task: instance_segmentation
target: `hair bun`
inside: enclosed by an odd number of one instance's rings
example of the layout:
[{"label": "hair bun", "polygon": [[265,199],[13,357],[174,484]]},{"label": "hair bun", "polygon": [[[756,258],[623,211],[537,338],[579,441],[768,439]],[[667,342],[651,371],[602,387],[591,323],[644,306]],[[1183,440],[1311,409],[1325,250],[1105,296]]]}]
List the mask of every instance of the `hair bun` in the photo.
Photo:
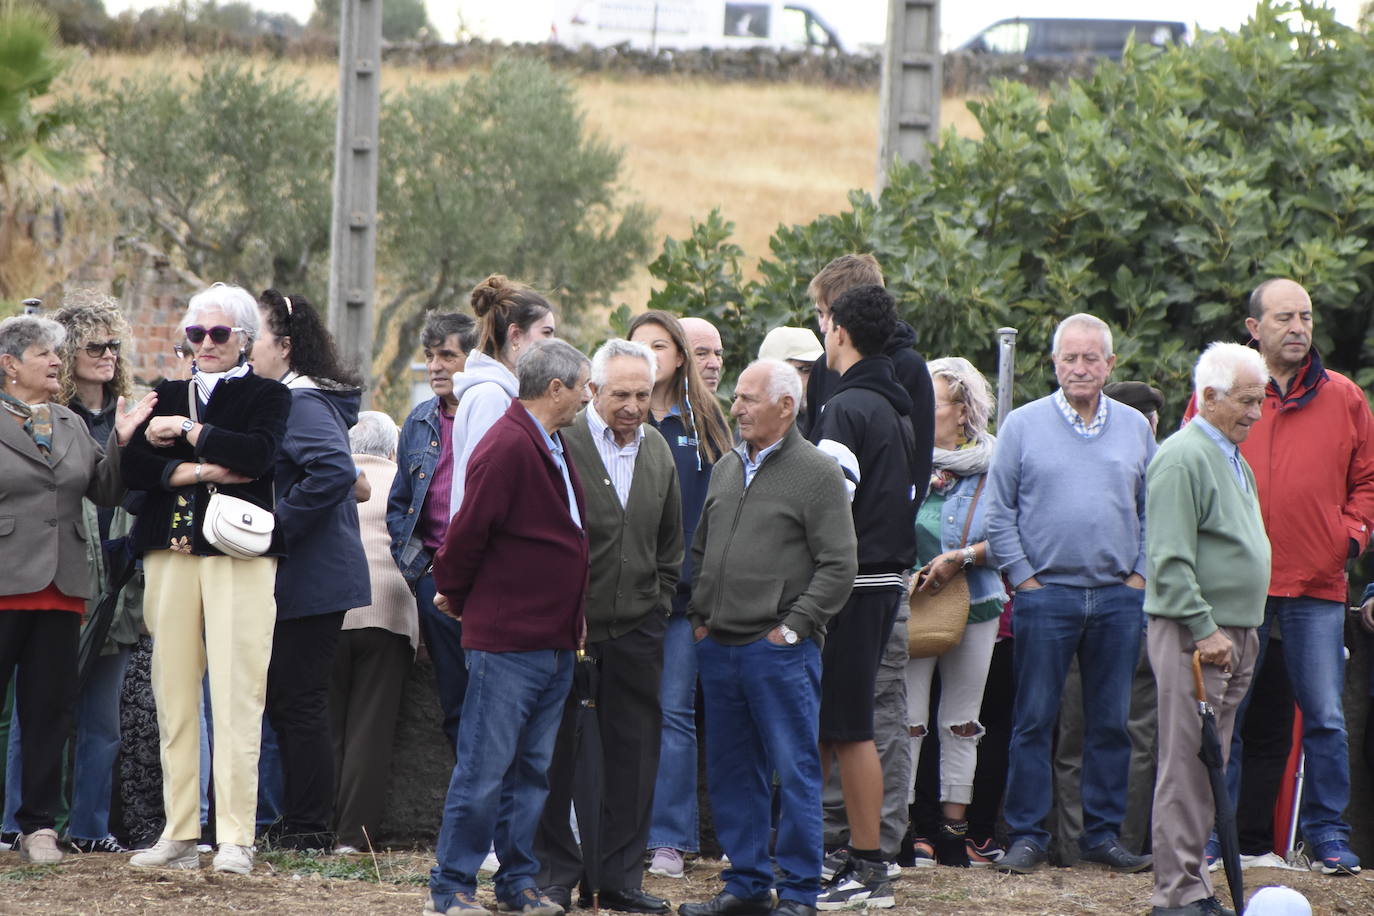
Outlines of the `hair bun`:
[{"label": "hair bun", "polygon": [[510,282],[504,275],[494,274],[489,276],[474,288],[471,294],[470,301],[474,314],[479,318],[483,317],[496,307],[509,291],[510,287]]}]

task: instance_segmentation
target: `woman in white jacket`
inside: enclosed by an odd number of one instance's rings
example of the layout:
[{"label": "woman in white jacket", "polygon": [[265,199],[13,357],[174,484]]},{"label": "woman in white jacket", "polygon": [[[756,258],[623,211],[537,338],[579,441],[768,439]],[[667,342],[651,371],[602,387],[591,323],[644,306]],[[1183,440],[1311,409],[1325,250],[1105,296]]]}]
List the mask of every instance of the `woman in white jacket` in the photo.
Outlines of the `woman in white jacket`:
[{"label": "woman in white jacket", "polygon": [[453,379],[454,393],[459,402],[453,425],[453,446],[454,464],[449,516],[456,515],[462,503],[467,466],[476,447],[488,430],[506,411],[519,391],[514,369],[519,356],[534,341],[555,336],[555,317],[551,305],[538,293],[501,275],[492,275],[476,287],[471,294],[471,304],[479,324],[478,346],[469,356],[463,373]]}]

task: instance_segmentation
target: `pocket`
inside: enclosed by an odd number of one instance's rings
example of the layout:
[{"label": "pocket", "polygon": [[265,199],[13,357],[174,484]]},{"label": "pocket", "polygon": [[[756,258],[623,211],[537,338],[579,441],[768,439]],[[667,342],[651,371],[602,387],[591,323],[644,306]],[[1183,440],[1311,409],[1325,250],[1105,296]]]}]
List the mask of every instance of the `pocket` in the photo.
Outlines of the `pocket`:
[{"label": "pocket", "polygon": [[10,535],[15,529],[15,517],[11,516],[0,517],[0,536]]}]

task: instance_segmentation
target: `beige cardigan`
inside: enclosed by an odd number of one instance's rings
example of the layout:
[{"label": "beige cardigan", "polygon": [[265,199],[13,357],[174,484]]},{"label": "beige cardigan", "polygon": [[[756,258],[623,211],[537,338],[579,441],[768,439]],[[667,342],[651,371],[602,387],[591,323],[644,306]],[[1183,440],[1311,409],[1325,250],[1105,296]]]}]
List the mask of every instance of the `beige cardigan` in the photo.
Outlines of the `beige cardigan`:
[{"label": "beige cardigan", "polygon": [[358,469],[365,472],[371,487],[372,497],[358,506],[362,543],[367,557],[371,581],[372,605],[347,611],[342,629],[381,628],[408,638],[413,651],[418,643],[418,621],[416,601],[400,572],[390,551],[390,539],[386,524],[387,503],[397,466],[392,460],[369,455],[355,454],[353,458]]}]

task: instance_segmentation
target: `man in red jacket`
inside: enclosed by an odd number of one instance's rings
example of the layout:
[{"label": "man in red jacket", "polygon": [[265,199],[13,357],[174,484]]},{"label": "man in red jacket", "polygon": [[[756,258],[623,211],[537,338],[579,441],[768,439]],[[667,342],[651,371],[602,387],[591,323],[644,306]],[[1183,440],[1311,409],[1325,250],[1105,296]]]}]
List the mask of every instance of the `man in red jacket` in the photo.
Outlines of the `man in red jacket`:
[{"label": "man in red jacket", "polygon": [[[1240,448],[1255,474],[1265,528],[1272,544],[1273,562],[1264,623],[1259,630],[1261,663],[1270,628],[1277,620],[1292,688],[1303,716],[1306,778],[1300,824],[1313,860],[1312,868],[1329,875],[1359,872],[1361,864],[1348,845],[1349,827],[1343,818],[1350,791],[1348,743],[1342,700],[1344,681],[1343,629],[1347,596],[1346,562],[1366,549],[1374,516],[1374,421],[1362,390],[1345,376],[1324,368],[1312,341],[1313,307],[1306,289],[1290,279],[1268,279],[1253,291],[1246,325],[1270,373],[1261,419]],[[1239,726],[1231,754],[1233,775],[1239,775]]]},{"label": "man in red jacket", "polygon": [[480,441],[467,468],[466,497],[433,561],[439,609],[461,619],[469,679],[459,726],[456,763],[448,791],[425,912],[461,916],[491,916],[475,897],[478,869],[493,841],[502,867],[495,877],[495,893],[501,908],[528,916],[562,916],[563,909],[538,892],[533,838],[548,792],[548,771],[563,703],[570,689],[574,653],[583,634],[589,551],[584,523],[587,513],[581,485],[558,430],[567,427],[589,399],[589,360],[567,343],[551,339],[534,343],[516,365],[520,396]]}]

